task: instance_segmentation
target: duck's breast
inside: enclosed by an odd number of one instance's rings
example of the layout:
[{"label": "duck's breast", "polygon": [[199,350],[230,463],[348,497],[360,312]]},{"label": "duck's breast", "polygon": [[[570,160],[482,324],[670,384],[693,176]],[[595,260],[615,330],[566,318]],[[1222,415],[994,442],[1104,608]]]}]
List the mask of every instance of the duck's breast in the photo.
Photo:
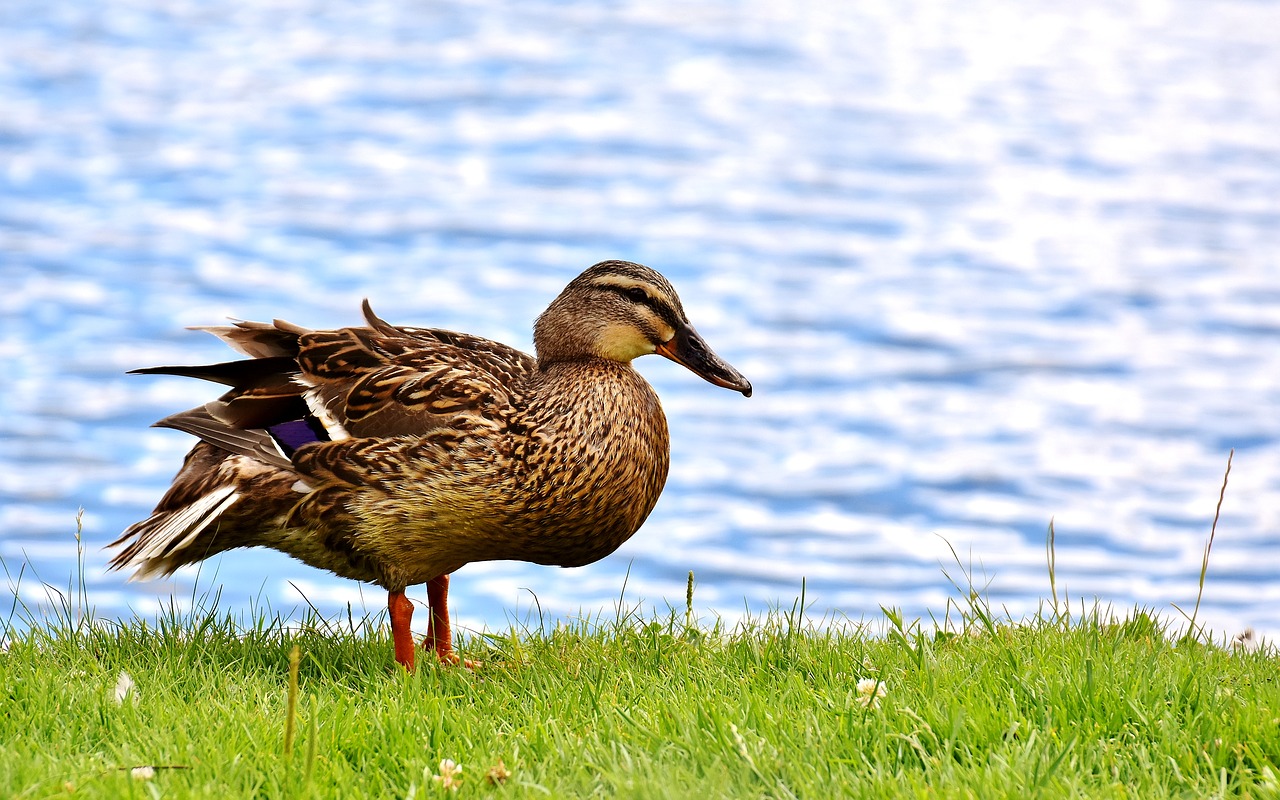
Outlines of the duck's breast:
[{"label": "duck's breast", "polygon": [[655,505],[665,483],[669,464],[669,433],[659,399],[646,381],[629,365],[603,360],[546,369],[525,414],[523,447],[514,483],[514,501],[507,528],[522,552],[520,559],[572,567],[590,563],[610,554],[639,528]]}]

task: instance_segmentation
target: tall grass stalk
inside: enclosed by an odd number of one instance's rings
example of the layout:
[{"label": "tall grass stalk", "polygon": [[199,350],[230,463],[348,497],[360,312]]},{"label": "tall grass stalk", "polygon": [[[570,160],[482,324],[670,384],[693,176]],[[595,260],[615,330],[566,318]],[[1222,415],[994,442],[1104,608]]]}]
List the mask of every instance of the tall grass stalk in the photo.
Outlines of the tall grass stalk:
[{"label": "tall grass stalk", "polygon": [[[1189,623],[1185,637],[1203,637],[1207,640],[1208,636],[1197,623],[1198,614],[1204,591],[1211,552],[1216,536],[1216,531],[1227,486],[1234,453],[1234,447],[1229,452],[1228,458],[1212,523],[1210,535],[1205,546],[1199,575],[1197,596],[1192,614],[1188,617]],[[1174,605],[1182,615],[1187,616],[1178,606]]]},{"label": "tall grass stalk", "polygon": [[311,699],[308,723],[309,728],[308,733],[307,747],[304,776],[304,784],[310,785],[314,773],[318,740],[319,711],[318,698],[313,695]]},{"label": "tall grass stalk", "polygon": [[285,755],[291,755],[295,732],[299,674],[301,658],[301,648],[296,643],[289,652],[289,676],[284,737],[284,751]]},{"label": "tall grass stalk", "polygon": [[1054,617],[1060,617],[1062,613],[1057,590],[1056,569],[1056,536],[1053,518],[1050,518],[1046,538],[1046,556],[1048,576],[1053,605]]}]

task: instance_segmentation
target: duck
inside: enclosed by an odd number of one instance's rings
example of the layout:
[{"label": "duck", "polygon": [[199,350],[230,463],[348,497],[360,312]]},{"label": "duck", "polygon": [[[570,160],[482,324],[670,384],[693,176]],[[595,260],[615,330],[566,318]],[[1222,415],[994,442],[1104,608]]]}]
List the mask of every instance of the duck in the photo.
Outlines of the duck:
[{"label": "duck", "polygon": [[449,576],[468,563],[509,559],[568,568],[594,563],[613,552],[642,526],[663,491],[670,460],[669,430],[659,398],[631,361],[655,352],[718,386],[751,396],[751,382],[714,352],[693,327],[672,284],[656,270],[630,261],[611,260],[595,264],[573,279],[534,322],[534,355],[479,336],[433,328],[394,326],[375,315],[367,299],[361,303],[365,326],[316,331],[280,320],[201,327],[247,358],[202,366],[159,366],[130,372],[201,379],[229,387],[219,398],[154,423],[198,438],[151,515],[129,527],[113,543],[109,568],[132,571],[131,581],[154,579],[234,548],[268,547],[340,576],[386,590],[395,662],[411,672],[416,666],[408,587],[426,584],[429,616],[421,647],[443,664],[457,664],[448,612]]}]

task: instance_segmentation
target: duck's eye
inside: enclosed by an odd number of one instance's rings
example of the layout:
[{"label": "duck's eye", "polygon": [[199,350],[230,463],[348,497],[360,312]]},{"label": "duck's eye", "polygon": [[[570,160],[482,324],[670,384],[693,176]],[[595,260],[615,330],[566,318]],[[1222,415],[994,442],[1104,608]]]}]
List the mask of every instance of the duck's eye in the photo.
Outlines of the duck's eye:
[{"label": "duck's eye", "polygon": [[637,303],[643,303],[648,301],[648,295],[644,289],[639,287],[629,287],[624,290],[624,292],[628,298]]}]

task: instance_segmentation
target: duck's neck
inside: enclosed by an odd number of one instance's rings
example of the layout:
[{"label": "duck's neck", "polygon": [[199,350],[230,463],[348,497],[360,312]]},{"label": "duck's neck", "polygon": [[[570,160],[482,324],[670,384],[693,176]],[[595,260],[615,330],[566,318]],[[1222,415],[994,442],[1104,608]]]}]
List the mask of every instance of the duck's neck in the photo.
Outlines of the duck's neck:
[{"label": "duck's neck", "polygon": [[601,358],[583,358],[577,360],[542,364],[531,388],[538,399],[533,405],[551,413],[545,422],[552,423],[557,418],[571,425],[586,426],[603,425],[607,428],[661,423],[661,439],[665,450],[667,441],[665,417],[656,394],[650,385],[629,363]]}]

